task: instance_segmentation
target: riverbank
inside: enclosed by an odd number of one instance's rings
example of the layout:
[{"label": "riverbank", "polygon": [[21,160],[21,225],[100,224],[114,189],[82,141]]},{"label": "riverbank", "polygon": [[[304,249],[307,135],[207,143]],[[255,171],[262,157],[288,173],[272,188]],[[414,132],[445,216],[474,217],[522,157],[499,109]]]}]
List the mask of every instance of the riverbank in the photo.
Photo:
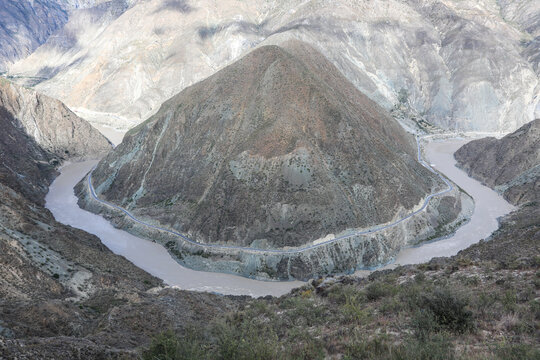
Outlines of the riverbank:
[{"label": "riverbank", "polygon": [[[243,278],[232,275],[195,271],[186,277],[187,269],[175,262],[163,247],[114,228],[100,216],[83,211],[92,217],[86,218],[76,204],[76,199],[71,190],[62,194],[61,188],[76,183],[75,177],[82,175],[93,166],[89,162],[87,166],[72,164],[62,168],[63,174],[56,181],[51,188],[52,195],[47,197],[55,215],[63,209],[64,215],[78,213],[78,223],[73,219],[63,218],[75,227],[86,226],[85,230],[95,233],[114,251],[123,255],[142,268],[163,279],[169,284],[186,289],[205,291],[212,291],[229,294],[274,295],[282,294],[302,283],[282,282],[288,286],[278,286],[274,289],[268,289],[277,285],[273,282],[259,282],[249,279],[245,286],[239,284]],[[476,220],[459,229],[457,233],[449,238],[412,248],[404,249],[397,254],[393,265],[422,262],[436,256],[448,256],[487,236],[498,227],[496,218],[511,210],[500,205],[500,196],[468,177],[460,170],[454,167],[453,152],[462,142],[442,147],[442,143],[431,142],[428,146],[428,159],[446,175],[460,186],[464,186],[465,190],[473,195],[478,191],[477,197],[483,199],[480,203],[480,214],[472,215]],[[114,237],[122,240],[104,240],[105,237],[112,238],[110,231],[116,231]],[[489,203],[502,211],[494,213],[490,208]],[[358,271],[358,275],[366,274],[366,271]],[[228,281],[224,281],[224,277],[232,276]],[[140,254],[145,254],[145,260],[140,258]],[[487,223],[485,215],[492,220]],[[125,244],[132,244],[127,249]],[[147,248],[150,243],[153,249]],[[100,228],[108,228],[101,232]],[[439,148],[431,149],[432,145]],[[53,203],[55,197],[59,199]],[[64,207],[62,203],[70,205]],[[118,243],[124,244],[122,248]],[[152,260],[155,255],[157,260]]]},{"label": "riverbank", "polygon": [[97,161],[88,161],[86,162],[66,164],[61,170],[61,174],[53,183],[46,198],[46,206],[53,214],[57,221],[81,229],[98,236],[105,245],[116,254],[124,256],[138,267],[161,279],[170,286],[175,286],[185,290],[215,292],[222,294],[260,296],[270,295],[277,296],[282,295],[301,285],[301,282],[271,282],[259,281],[233,275],[195,271],[182,266],[172,259],[164,247],[159,244],[137,237],[114,227],[102,217],[79,208],[73,189],[76,183],[95,165]]},{"label": "riverbank", "polygon": [[455,255],[460,251],[477,242],[488,237],[499,228],[499,218],[508,214],[516,208],[497,193],[469,176],[456,166],[456,161],[453,156],[454,152],[471,139],[452,139],[450,140],[437,140],[428,142],[425,146],[425,153],[431,166],[442,173],[474,198],[475,210],[468,223],[461,227],[449,237],[421,245],[421,246],[402,249],[396,257],[394,263],[390,266],[424,263],[435,257],[451,256]]},{"label": "riverbank", "polygon": [[[91,173],[76,186],[76,194],[79,198],[79,206],[94,213],[103,215],[119,228],[124,229],[134,235],[161,243],[178,262],[191,269],[224,273],[237,274],[251,278],[266,280],[303,280],[331,274],[349,274],[361,269],[375,269],[386,263],[391,262],[402,247],[415,245],[450,235],[460,226],[467,222],[472,214],[474,205],[470,196],[453,185],[440,175],[441,185],[425,198],[413,209],[400,209],[391,222],[360,229],[348,229],[329,239],[300,247],[271,249],[233,246],[226,244],[207,244],[194,241],[185,235],[163,227],[152,219],[142,218],[116,205],[101,199],[93,187]],[[422,159],[420,144],[418,142],[418,160],[429,169],[429,165]]]}]

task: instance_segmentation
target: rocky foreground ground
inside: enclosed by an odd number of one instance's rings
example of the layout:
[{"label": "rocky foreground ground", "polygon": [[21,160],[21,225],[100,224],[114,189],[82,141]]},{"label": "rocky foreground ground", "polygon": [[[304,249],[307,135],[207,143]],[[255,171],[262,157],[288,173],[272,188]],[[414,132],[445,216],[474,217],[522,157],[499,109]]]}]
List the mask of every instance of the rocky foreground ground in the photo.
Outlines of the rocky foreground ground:
[{"label": "rocky foreground ground", "polygon": [[[190,292],[163,288],[159,282],[103,248],[96,239],[78,231],[53,223],[53,233],[26,221],[21,223],[34,231],[44,253],[59,252],[66,258],[74,260],[73,267],[86,269],[92,276],[88,297],[77,298],[54,274],[44,273],[36,265],[24,260],[27,255],[14,257],[2,249],[3,268],[8,268],[6,259],[12,259],[10,267],[18,276],[20,283],[10,280],[14,290],[2,295],[0,352],[5,358],[36,359],[137,358],[141,356],[152,360],[166,351],[180,358],[238,359],[315,358],[430,359],[472,358],[527,359],[539,358],[540,305],[539,301],[540,277],[540,231],[538,207],[528,206],[507,217],[491,240],[479,243],[451,258],[435,259],[426,264],[402,267],[392,271],[376,272],[366,280],[347,276],[314,280],[309,285],[281,298],[252,299]],[[4,248],[18,239],[4,233],[0,237]],[[74,253],[87,253],[77,258],[73,256],[73,237],[90,244],[76,246]],[[40,281],[30,281],[40,274]]]}]

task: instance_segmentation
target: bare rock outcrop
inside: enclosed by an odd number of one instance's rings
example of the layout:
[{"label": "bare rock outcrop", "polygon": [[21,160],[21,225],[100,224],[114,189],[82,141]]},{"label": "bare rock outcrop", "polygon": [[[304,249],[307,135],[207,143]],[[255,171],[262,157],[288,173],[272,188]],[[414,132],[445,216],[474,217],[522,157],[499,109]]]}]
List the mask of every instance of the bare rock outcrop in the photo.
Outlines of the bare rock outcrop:
[{"label": "bare rock outcrop", "polygon": [[62,159],[73,158],[100,158],[111,149],[111,144],[101,133],[84,120],[80,118],[71,111],[61,102],[39,93],[34,90],[28,89],[0,78],[0,107],[12,120],[16,122],[15,126],[20,128],[38,144],[40,148]]},{"label": "bare rock outcrop", "polygon": [[504,195],[507,200],[516,205],[540,201],[540,118],[523,126],[514,132],[500,139],[490,137],[472,141],[462,147],[454,154],[458,163],[468,174]]}]

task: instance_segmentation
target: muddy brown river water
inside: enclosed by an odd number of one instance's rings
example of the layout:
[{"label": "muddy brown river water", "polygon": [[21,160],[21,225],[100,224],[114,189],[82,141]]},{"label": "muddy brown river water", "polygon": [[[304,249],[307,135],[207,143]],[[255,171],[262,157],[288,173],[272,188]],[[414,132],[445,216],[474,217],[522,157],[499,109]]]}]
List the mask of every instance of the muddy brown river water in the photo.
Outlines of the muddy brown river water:
[{"label": "muddy brown river water", "polygon": [[[123,256],[142,269],[163,280],[166,284],[187,290],[215,292],[225,294],[259,296],[272,295],[277,296],[287,293],[293,288],[303,285],[301,281],[279,282],[254,280],[230,274],[196,271],[183,267],[174,260],[161,245],[135,236],[114,227],[102,217],[79,208],[72,187],[96,164],[96,160],[76,163],[68,163],[61,170],[61,174],[53,183],[46,198],[46,206],[59,222],[79,228],[96,235],[112,252]],[[424,147],[427,159],[435,169],[441,172],[471,195],[475,201],[475,210],[470,222],[458,229],[456,233],[448,238],[415,247],[403,249],[387,268],[394,267],[398,264],[410,264],[424,262],[434,257],[455,255],[458,251],[489,236],[498,226],[497,218],[511,212],[515,208],[505,201],[500,195],[473,179],[456,167],[453,153],[468,140],[447,140],[430,142]],[[370,271],[357,271],[357,276],[365,276]],[[112,140],[117,143],[122,137],[118,136]]]}]

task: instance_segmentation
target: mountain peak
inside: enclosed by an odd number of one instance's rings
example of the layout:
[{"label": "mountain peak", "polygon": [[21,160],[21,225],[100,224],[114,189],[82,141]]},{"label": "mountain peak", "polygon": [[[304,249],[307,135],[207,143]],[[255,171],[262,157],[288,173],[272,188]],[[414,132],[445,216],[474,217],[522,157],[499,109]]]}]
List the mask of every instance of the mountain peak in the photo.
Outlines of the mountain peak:
[{"label": "mountain peak", "polygon": [[261,47],[203,81],[186,89],[163,104],[157,114],[128,134],[121,145],[99,164],[93,178],[100,195],[143,216],[150,216],[164,225],[186,233],[203,242],[222,242],[245,245],[263,242],[275,247],[300,245],[346,229],[378,224],[391,220],[400,209],[412,209],[435,187],[436,178],[415,160],[414,140],[383,110],[361,93],[325,58],[313,48],[300,42],[290,42],[282,47],[268,46]]}]

